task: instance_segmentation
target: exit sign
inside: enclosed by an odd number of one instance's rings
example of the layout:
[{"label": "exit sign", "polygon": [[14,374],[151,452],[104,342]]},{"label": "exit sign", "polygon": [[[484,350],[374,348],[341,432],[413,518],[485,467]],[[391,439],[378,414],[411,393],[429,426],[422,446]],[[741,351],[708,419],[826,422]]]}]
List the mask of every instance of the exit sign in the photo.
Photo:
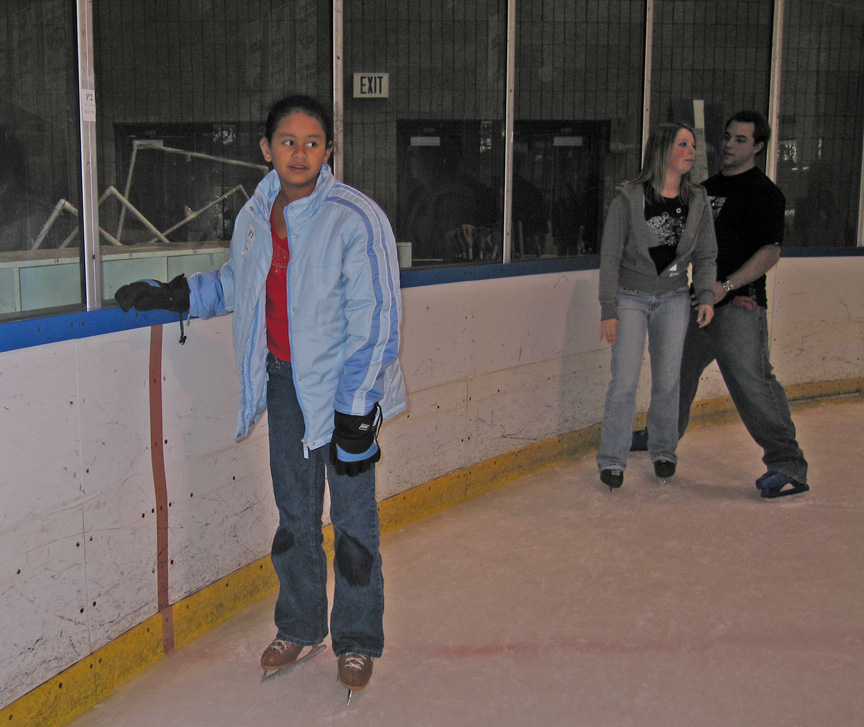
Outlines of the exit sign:
[{"label": "exit sign", "polygon": [[353,75],[354,85],[353,97],[357,98],[389,98],[389,73],[356,73]]}]

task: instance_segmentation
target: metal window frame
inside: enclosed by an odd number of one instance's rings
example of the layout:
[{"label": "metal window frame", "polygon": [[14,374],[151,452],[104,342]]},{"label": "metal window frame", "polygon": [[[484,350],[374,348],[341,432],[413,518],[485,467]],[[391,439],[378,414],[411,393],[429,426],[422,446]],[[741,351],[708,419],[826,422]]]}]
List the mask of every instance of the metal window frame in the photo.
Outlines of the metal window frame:
[{"label": "metal window frame", "polygon": [[645,7],[644,48],[642,130],[641,152],[640,157],[644,164],[644,155],[650,133],[651,92],[652,78],[653,45],[654,9],[654,0],[646,0]]},{"label": "metal window frame", "polygon": [[785,0],[774,0],[770,75],[769,84],[769,99],[768,120],[774,133],[772,142],[766,151],[766,176],[776,181],[778,154],[780,91],[782,72],[783,34],[783,27]]},{"label": "metal window frame", "polygon": [[506,69],[504,145],[504,192],[502,242],[502,263],[507,264],[512,262],[512,187],[514,148],[515,82],[516,48],[516,13],[518,0],[507,0]]},{"label": "metal window frame", "polygon": [[[772,180],[776,180],[777,167],[779,158],[779,123],[782,76],[782,62],[784,47],[784,25],[786,0],[774,0],[772,27],[771,65],[769,85],[769,103],[768,120],[773,131],[773,142],[766,151],[766,173]],[[859,198],[856,247],[864,247],[864,144],[862,144],[861,167],[861,172],[859,176]]]},{"label": "metal window frame", "polygon": [[333,172],[337,179],[342,180],[344,168],[344,161],[342,152],[344,137],[344,34],[344,9],[343,0],[333,0],[332,9],[332,42],[333,48],[332,71],[333,101],[333,131],[334,135]]},{"label": "metal window frame", "polygon": [[[93,17],[92,0],[76,0],[79,111],[81,172],[82,180],[81,221],[83,236],[83,274],[86,311],[102,309],[102,268],[99,241],[98,218],[97,152],[95,106],[96,97],[93,30]],[[90,117],[91,102],[94,111]]]}]

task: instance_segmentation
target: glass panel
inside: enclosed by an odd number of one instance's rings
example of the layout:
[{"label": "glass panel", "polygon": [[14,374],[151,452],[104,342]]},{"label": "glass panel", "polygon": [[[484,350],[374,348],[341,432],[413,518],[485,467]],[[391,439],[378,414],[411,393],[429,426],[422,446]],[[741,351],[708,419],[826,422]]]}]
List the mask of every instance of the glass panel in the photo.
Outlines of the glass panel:
[{"label": "glass panel", "polygon": [[779,127],[774,140],[778,145],[777,181],[786,195],[787,244],[791,246],[824,247],[856,245],[864,121],[864,8],[858,0],[823,2],[811,0],[787,0],[784,18],[784,47]]},{"label": "glass panel", "polygon": [[4,69],[0,81],[0,320],[24,312],[82,303],[80,209],[80,160],[75,3],[71,0],[6,0],[0,4],[0,25],[4,30],[0,44],[0,65]]},{"label": "glass panel", "polygon": [[627,0],[576,0],[564,3],[522,1],[517,4],[517,57],[513,200],[513,259],[531,260],[541,256],[569,256],[598,253],[603,216],[617,184],[638,170],[640,155],[644,30],[644,3]]},{"label": "glass panel", "polygon": [[514,132],[513,221],[513,259],[524,259],[597,253],[603,210],[603,182],[609,147],[610,120],[573,122],[516,122]]},{"label": "glass panel", "polygon": [[500,197],[494,190],[503,168],[501,123],[456,121],[438,122],[399,120],[397,124],[397,157],[399,161],[397,196],[397,215],[394,221],[399,239],[412,242],[412,266],[474,262],[500,262],[502,258],[502,239],[499,221]]},{"label": "glass panel", "polygon": [[[719,172],[721,143],[726,119],[738,110],[755,110],[767,115],[770,85],[773,3],[762,0],[709,0],[697,3],[686,0],[657,0],[655,4],[651,106],[651,127],[666,121],[684,122],[694,127],[697,138],[697,159],[690,178],[698,182]],[[764,154],[758,158],[764,168]]]},{"label": "glass panel", "polygon": [[94,40],[96,60],[99,209],[103,265],[103,296],[109,300],[120,285],[139,278],[171,279],[178,274],[214,270],[225,261],[236,214],[268,169],[258,145],[269,108],[277,100],[293,93],[310,94],[328,104],[331,98],[331,0],[271,0],[143,3],[130,0],[94,0]]},{"label": "glass panel", "polygon": [[[374,198],[389,216],[400,245],[400,264],[404,267],[491,262],[502,262],[503,126],[506,79],[506,0],[480,0],[470,3],[435,0],[419,2],[400,0],[371,0],[361,3],[345,3],[345,97],[344,180]],[[376,79],[386,78],[387,97],[375,94],[383,90]]]},{"label": "glass panel", "polygon": [[100,206],[100,219],[103,229],[111,231],[102,238],[104,290],[112,291],[129,280],[144,277],[168,280],[181,273],[190,274],[217,268],[224,262],[236,215],[268,170],[259,152],[260,129],[258,124],[247,122],[214,124],[176,123],[144,124],[114,124],[118,179],[124,180],[120,189],[110,186],[105,189]]}]

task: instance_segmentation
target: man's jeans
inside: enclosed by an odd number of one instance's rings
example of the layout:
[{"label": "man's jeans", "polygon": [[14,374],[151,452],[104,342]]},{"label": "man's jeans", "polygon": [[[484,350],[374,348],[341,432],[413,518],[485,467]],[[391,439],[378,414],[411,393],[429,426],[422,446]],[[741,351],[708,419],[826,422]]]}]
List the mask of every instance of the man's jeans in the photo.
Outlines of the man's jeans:
[{"label": "man's jeans", "polygon": [[323,548],[322,517],[326,466],[330,492],[335,554],[334,565],[335,578],[334,601],[331,617],[332,647],[335,654],[350,652],[377,658],[383,650],[383,616],[384,602],[374,468],[353,477],[339,476],[329,464],[328,445],[308,452],[308,458],[304,456],[304,422],[297,398],[290,364],[268,355],[268,388],[267,395],[271,470],[275,499],[279,513],[279,525],[273,541],[271,557],[280,585],[275,611],[278,638],[300,645],[316,645],[327,636],[327,562]]},{"label": "man's jeans", "polygon": [[678,439],[678,396],[681,353],[687,329],[690,301],[687,287],[669,293],[653,294],[621,289],[618,293],[618,312],[617,341],[612,347],[612,376],[607,393],[601,436],[601,443],[597,456],[598,469],[625,469],[632,438],[632,427],[637,391],[647,332],[651,377],[651,396],[646,425],[651,433],[648,446],[652,461],[663,460],[677,462],[676,451]]},{"label": "man's jeans", "polygon": [[808,465],[798,444],[785,391],[775,377],[769,359],[766,309],[760,306],[751,311],[730,303],[716,309],[712,323],[700,330],[695,322],[695,314],[691,315],[681,366],[679,433],[682,437],[689,423],[690,408],[696,394],[701,374],[715,358],[732,399],[747,430],[764,452],[763,461],[767,469],[785,473],[802,483],[806,483]]}]

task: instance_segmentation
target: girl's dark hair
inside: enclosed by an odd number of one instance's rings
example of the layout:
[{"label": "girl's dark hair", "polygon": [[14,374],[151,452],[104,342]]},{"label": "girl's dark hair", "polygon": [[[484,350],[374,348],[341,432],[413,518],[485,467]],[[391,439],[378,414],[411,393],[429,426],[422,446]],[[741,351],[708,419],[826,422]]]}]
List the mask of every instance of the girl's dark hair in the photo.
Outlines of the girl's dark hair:
[{"label": "girl's dark hair", "polygon": [[[667,163],[679,131],[684,129],[690,132],[695,139],[695,133],[689,125],[683,123],[671,122],[658,125],[652,132],[646,145],[643,167],[640,173],[632,182],[643,184],[649,201],[656,203],[662,201],[662,192]],[[698,186],[689,181],[690,171],[681,176],[679,195],[682,201],[687,205],[693,198]]]},{"label": "girl's dark hair", "polygon": [[282,119],[294,112],[301,112],[319,121],[325,134],[327,146],[331,146],[333,142],[333,125],[331,116],[327,109],[317,100],[309,96],[303,95],[294,95],[281,99],[272,106],[267,117],[265,128],[265,135],[269,143]]}]

